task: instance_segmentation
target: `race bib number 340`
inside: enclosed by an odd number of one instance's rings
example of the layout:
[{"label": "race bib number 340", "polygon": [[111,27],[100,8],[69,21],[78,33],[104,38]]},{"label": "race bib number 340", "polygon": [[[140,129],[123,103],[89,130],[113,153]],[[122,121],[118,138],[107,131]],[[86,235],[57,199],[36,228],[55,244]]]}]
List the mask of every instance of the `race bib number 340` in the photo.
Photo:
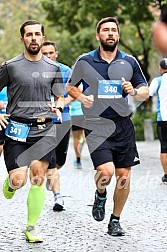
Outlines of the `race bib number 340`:
[{"label": "race bib number 340", "polygon": [[98,98],[109,98],[114,99],[123,97],[122,96],[122,89],[121,84],[122,86],[122,80],[99,80],[98,83]]},{"label": "race bib number 340", "polygon": [[17,122],[10,120],[5,131],[6,136],[7,136],[12,139],[17,141],[24,142],[25,142],[28,135],[30,129],[29,125],[22,123]]}]

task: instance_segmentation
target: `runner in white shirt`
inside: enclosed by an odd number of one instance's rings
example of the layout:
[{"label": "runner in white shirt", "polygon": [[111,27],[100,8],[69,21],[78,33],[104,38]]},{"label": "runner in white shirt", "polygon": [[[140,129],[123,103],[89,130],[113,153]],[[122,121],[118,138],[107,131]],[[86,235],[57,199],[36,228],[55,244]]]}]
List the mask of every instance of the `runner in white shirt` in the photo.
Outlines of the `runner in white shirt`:
[{"label": "runner in white shirt", "polygon": [[167,105],[167,58],[163,58],[160,62],[159,69],[159,71],[161,75],[153,79],[149,87],[149,94],[151,97],[156,94],[158,98],[157,101],[157,130],[158,136],[161,146],[160,160],[164,171],[164,174],[162,178],[162,182],[167,183],[167,109],[166,111]]}]

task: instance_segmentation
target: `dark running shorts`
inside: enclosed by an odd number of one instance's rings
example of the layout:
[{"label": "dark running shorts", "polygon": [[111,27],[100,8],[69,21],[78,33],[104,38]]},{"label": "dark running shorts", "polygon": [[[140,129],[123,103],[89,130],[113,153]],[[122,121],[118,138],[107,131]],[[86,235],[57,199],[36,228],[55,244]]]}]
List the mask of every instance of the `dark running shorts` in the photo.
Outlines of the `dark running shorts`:
[{"label": "dark running shorts", "polygon": [[140,163],[138,154],[135,141],[135,134],[133,125],[130,118],[128,117],[126,118],[122,118],[117,121],[113,122],[112,120],[108,120],[104,119],[95,122],[86,121],[85,126],[86,127],[85,131],[86,139],[91,157],[95,170],[99,166],[108,162],[113,162],[116,168],[127,168],[136,165]]},{"label": "dark running shorts", "polygon": [[157,124],[157,132],[158,136],[161,146],[161,153],[167,153],[167,121],[158,121]]},{"label": "dark running shorts", "polygon": [[83,115],[79,116],[71,116],[72,127],[72,131],[75,131],[80,130],[84,128],[84,124],[85,120]]},{"label": "dark running shorts", "polygon": [[[66,160],[68,147],[69,143],[70,133],[70,121],[66,121],[61,124],[54,123],[56,124],[57,140],[57,145],[55,149],[55,156],[56,160],[52,160],[54,164],[56,162],[60,167],[64,165]],[[49,169],[54,168],[56,168],[52,166],[54,165],[52,163],[49,167]]]},{"label": "dark running shorts", "polygon": [[[5,136],[4,153],[4,158],[5,162],[8,172],[11,170],[21,167],[25,166],[29,166],[32,160],[42,160],[47,161],[49,162],[49,166],[50,168],[54,168],[56,165],[55,150],[54,146],[56,146],[55,142],[55,138],[51,137],[29,137],[26,142],[21,142],[13,140]],[[50,167],[51,165],[54,167]]]},{"label": "dark running shorts", "polygon": [[4,127],[1,131],[0,129],[0,145],[3,145],[4,143],[5,134],[5,130]]}]

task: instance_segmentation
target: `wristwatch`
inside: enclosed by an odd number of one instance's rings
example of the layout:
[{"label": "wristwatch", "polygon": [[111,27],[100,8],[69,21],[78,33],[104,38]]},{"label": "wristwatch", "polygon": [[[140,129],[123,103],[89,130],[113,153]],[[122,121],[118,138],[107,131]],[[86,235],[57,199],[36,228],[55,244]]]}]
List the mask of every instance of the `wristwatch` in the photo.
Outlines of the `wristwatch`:
[{"label": "wristwatch", "polygon": [[138,90],[136,89],[134,89],[134,91],[133,95],[130,96],[136,96],[138,94]]},{"label": "wristwatch", "polygon": [[56,109],[57,109],[62,113],[63,113],[63,109],[60,107],[56,107]]}]

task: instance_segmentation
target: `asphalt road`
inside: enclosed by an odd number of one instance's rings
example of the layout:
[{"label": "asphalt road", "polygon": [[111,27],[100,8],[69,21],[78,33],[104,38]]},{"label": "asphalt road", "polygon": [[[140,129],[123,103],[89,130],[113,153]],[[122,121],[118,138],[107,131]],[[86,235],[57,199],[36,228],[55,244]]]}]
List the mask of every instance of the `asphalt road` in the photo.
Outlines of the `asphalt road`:
[{"label": "asphalt road", "polygon": [[0,197],[1,201],[0,214],[0,251],[13,252],[24,252],[28,251],[33,252],[110,252],[115,251],[142,252],[167,251],[167,241],[166,237],[167,231],[167,223],[166,219],[167,215],[167,186],[161,182],[162,170],[159,158],[159,141],[145,142],[137,142],[141,160],[141,164],[132,169],[131,190],[129,197],[121,217],[121,224],[126,232],[125,237],[112,237],[107,234],[107,228],[113,204],[112,198],[115,181],[114,177],[112,182],[108,188],[108,197],[106,205],[106,216],[103,222],[96,222],[91,215],[92,206],[94,199],[95,186],[93,178],[95,173],[88,154],[87,145],[84,146],[82,159],[83,169],[79,170],[73,167],[74,153],[71,138],[66,165],[60,170],[61,178],[61,191],[65,201],[66,210],[61,212],[53,212],[52,208],[54,203],[53,195],[48,190],[44,208],[42,213],[38,222],[38,229],[43,235],[44,242],[40,244],[30,244],[26,242],[23,232],[26,224],[27,215],[26,202],[29,187],[29,183],[24,187],[16,192],[15,196],[10,200],[5,199],[2,193],[2,185],[6,175],[6,169],[2,156],[0,160]]}]

